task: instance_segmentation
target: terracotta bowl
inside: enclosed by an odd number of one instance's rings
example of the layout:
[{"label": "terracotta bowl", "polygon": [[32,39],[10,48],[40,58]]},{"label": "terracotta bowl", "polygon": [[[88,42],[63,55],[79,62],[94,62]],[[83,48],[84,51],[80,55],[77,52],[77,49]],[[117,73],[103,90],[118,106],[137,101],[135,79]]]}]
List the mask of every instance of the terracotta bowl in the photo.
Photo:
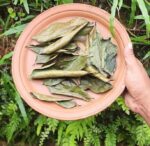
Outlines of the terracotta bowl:
[{"label": "terracotta bowl", "polygon": [[35,110],[44,115],[54,118],[62,120],[75,120],[85,118],[95,114],[102,111],[113,103],[116,99],[123,91],[125,87],[124,80],[126,69],[125,61],[123,56],[123,52],[125,47],[130,41],[129,37],[125,29],[118,20],[115,20],[115,36],[112,40],[118,47],[117,63],[117,67],[115,72],[113,76],[113,89],[108,92],[104,94],[94,94],[90,92],[88,93],[95,98],[89,102],[85,102],[78,100],[76,101],[81,105],[71,109],[65,109],[59,106],[54,103],[48,103],[40,101],[36,99],[32,98],[28,92],[35,91],[46,94],[50,94],[47,88],[42,85],[42,81],[32,80],[28,78],[35,66],[34,64],[35,60],[36,54],[25,47],[33,42],[31,38],[40,31],[42,30],[52,23],[58,21],[65,21],[74,17],[82,17],[90,21],[96,21],[98,30],[104,38],[112,37],[109,30],[109,21],[110,15],[105,11],[100,9],[93,6],[82,4],[68,4],[66,5],[62,5],[54,7],[44,12],[37,16],[34,20],[30,22],[21,35],[17,42],[14,52],[12,63],[12,72],[14,81],[16,85],[17,89],[25,102]]}]

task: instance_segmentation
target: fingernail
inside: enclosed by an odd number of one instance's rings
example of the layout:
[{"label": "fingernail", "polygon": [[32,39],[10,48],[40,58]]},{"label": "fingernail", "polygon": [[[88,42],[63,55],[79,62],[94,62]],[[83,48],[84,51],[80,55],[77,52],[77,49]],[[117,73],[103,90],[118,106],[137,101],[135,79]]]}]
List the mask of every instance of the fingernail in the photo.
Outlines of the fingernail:
[{"label": "fingernail", "polygon": [[132,43],[131,42],[124,48],[127,49],[133,49]]}]

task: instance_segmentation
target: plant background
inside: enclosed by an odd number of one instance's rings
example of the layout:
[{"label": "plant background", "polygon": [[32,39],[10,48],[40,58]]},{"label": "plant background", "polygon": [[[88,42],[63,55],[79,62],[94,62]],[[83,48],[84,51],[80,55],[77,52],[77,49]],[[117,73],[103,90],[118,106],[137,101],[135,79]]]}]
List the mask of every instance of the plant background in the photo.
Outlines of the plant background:
[{"label": "plant background", "polygon": [[150,128],[139,115],[133,113],[126,107],[123,97],[119,97],[115,103],[111,105],[108,109],[94,116],[82,120],[74,121],[61,121],[43,116],[33,110],[24,102],[22,100],[16,89],[12,80],[10,69],[12,56],[15,43],[20,34],[29,22],[38,14],[49,8],[59,4],[77,2],[84,3],[93,5],[106,10],[111,13],[110,24],[110,29],[113,33],[113,21],[115,16],[123,23],[127,30],[134,45],[134,51],[139,60],[140,59],[148,73],[150,76],[150,4],[150,0],[73,0],[4,0],[0,0],[0,146],[26,146],[24,145],[33,146],[49,146],[53,145],[62,146],[81,146],[79,145],[89,146],[150,146]]}]

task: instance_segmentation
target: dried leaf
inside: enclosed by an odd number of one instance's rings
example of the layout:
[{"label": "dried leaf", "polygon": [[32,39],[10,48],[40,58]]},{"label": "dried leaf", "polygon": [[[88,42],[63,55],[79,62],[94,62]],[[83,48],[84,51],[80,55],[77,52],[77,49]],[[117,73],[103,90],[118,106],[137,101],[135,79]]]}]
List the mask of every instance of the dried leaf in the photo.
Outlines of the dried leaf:
[{"label": "dried leaf", "polygon": [[76,55],[83,55],[81,56],[85,55],[83,56],[87,55],[85,56],[89,55],[87,53],[86,40],[87,37],[85,37],[85,40],[81,42],[82,41],[76,41],[77,46],[81,49],[78,49],[78,51],[76,51]]},{"label": "dried leaf", "polygon": [[76,102],[71,100],[69,101],[63,101],[55,102],[62,107],[69,109],[77,106]]},{"label": "dried leaf", "polygon": [[76,56],[76,59],[72,60],[74,61],[69,62],[68,66],[64,69],[66,70],[74,71],[83,70],[81,69],[85,68],[87,61],[87,56]]},{"label": "dried leaf", "polygon": [[44,80],[44,83],[43,84],[47,86],[52,86],[56,85],[60,83],[65,79],[61,78],[58,78],[56,79],[48,79]]},{"label": "dried leaf", "polygon": [[82,77],[81,80],[80,87],[84,89],[85,90],[90,89],[92,92],[97,93],[102,93],[107,91],[111,89],[112,89],[112,85],[109,83],[103,82],[103,81],[91,76],[84,76],[86,77]]},{"label": "dried leaf", "polygon": [[44,69],[48,69],[52,68],[55,64],[55,62],[51,62],[53,63],[46,64],[42,66],[39,68],[37,68],[43,70]]},{"label": "dried leaf", "polygon": [[101,66],[101,39],[98,33],[94,30],[93,30],[90,36],[90,40],[89,55],[89,59],[88,61],[89,65],[92,65],[96,67],[99,71],[100,72],[102,71]]},{"label": "dried leaf", "polygon": [[103,54],[101,55],[102,57],[101,56],[102,60],[101,58],[102,63],[101,65],[102,67],[102,69],[110,75],[112,75],[114,71],[116,66],[116,62],[117,48],[111,41],[111,39],[107,39],[107,40],[102,39],[101,44],[102,42],[102,48],[103,52],[102,50]]},{"label": "dried leaf", "polygon": [[49,55],[40,55],[38,54],[36,58],[36,59],[35,63],[39,64],[46,63],[50,60],[51,56]]},{"label": "dried leaf", "polygon": [[38,47],[33,45],[29,45],[31,46],[28,46],[31,50],[38,54],[40,53],[40,50],[44,47]]},{"label": "dried leaf", "polygon": [[92,30],[94,25],[90,24],[88,24],[88,25],[78,32],[77,34],[73,39],[73,40],[78,41],[82,41],[83,39],[84,38],[85,38],[87,34],[89,34],[91,30]]},{"label": "dried leaf", "polygon": [[31,93],[31,94],[33,97],[43,101],[53,102],[60,101],[66,101],[71,100],[73,99],[68,97],[66,98],[62,97],[58,97],[46,95],[40,93],[34,92]]},{"label": "dried leaf", "polygon": [[63,48],[57,51],[57,53],[71,54],[73,55],[75,51],[79,50],[78,49],[76,44],[75,43],[71,43],[69,44]]},{"label": "dried leaf", "polygon": [[51,93],[63,95],[75,97],[80,99],[88,101],[90,98],[90,96],[82,89],[74,83],[71,81],[64,81],[59,84],[52,86],[48,86],[49,89]]},{"label": "dried leaf", "polygon": [[87,66],[85,69],[86,71],[95,77],[105,82],[109,82],[110,80],[111,79],[107,78],[102,74],[96,70],[96,68],[91,65],[92,66]]},{"label": "dried leaf", "polygon": [[47,69],[43,70],[39,69],[36,69],[32,71],[31,78],[34,79],[50,78],[54,78],[65,77],[78,77],[83,76],[88,74],[88,72],[84,71],[74,71],[56,70]]},{"label": "dried leaf", "polygon": [[90,66],[91,65],[95,66],[98,71],[105,76],[112,75],[114,71],[116,64],[116,46],[113,44],[112,43],[110,39],[107,40],[101,39],[100,34],[94,30],[93,30],[91,34],[90,35],[90,41],[89,54],[89,58],[88,62]]},{"label": "dried leaf", "polygon": [[68,33],[66,35],[55,42],[41,50],[40,53],[41,54],[50,54],[56,51],[57,51],[62,48],[69,43],[72,39],[81,29],[87,25],[87,22],[85,22],[85,23],[75,29]]},{"label": "dried leaf", "polygon": [[71,20],[66,22],[57,22],[52,24],[46,29],[37,35],[32,38],[39,42],[46,42],[57,39],[58,38],[64,37],[66,34],[66,33],[70,32],[77,27],[82,25],[83,24],[87,23],[87,21],[85,19],[77,17],[77,18]]}]

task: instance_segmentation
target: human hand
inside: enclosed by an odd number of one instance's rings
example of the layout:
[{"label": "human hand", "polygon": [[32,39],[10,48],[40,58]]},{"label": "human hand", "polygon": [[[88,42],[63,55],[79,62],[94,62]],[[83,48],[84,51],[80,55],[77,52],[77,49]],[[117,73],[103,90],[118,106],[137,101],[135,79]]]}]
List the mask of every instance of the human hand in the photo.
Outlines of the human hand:
[{"label": "human hand", "polygon": [[126,77],[125,80],[125,84],[128,91],[125,96],[125,101],[127,106],[133,111],[140,114],[147,122],[148,123],[150,123],[150,80],[142,64],[134,55],[133,51],[132,44],[129,44],[125,49],[124,55],[127,67]]}]

